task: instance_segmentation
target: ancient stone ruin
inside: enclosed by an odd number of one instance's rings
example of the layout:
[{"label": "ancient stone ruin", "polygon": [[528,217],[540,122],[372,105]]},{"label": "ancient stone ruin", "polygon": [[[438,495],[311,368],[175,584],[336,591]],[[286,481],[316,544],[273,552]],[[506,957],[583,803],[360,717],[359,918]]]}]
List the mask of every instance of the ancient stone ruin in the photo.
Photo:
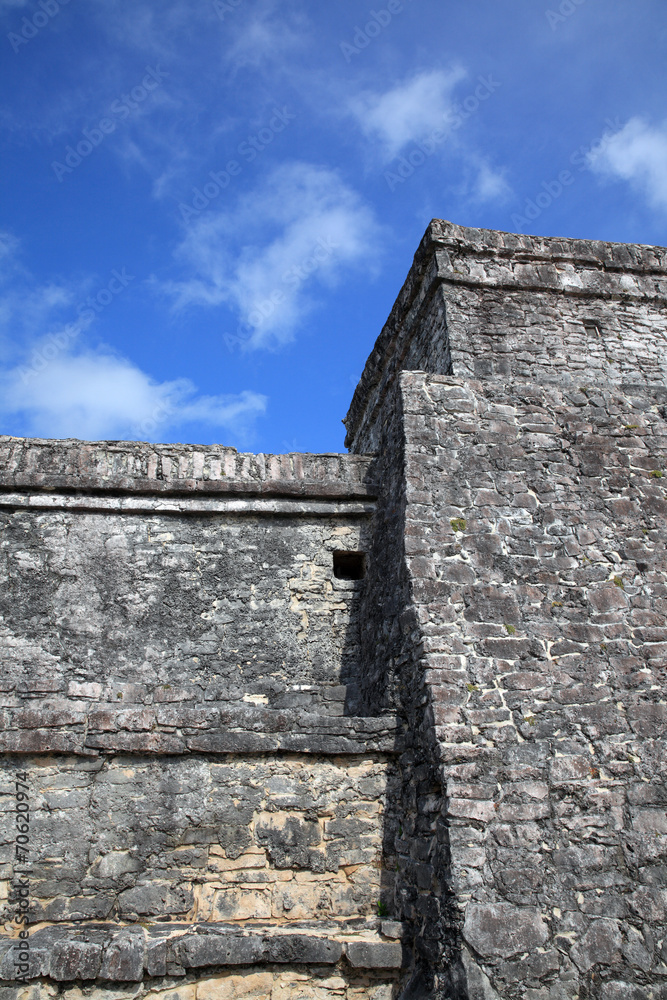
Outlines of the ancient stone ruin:
[{"label": "ancient stone ruin", "polygon": [[505,1000],[666,1000],[667,811],[665,742],[667,642],[667,251],[658,248],[510,235],[433,221],[362,376],[346,420],[350,455],[251,455],[220,446],[0,439],[2,712],[4,929],[0,944],[1,1000],[164,998],[168,1000]]}]

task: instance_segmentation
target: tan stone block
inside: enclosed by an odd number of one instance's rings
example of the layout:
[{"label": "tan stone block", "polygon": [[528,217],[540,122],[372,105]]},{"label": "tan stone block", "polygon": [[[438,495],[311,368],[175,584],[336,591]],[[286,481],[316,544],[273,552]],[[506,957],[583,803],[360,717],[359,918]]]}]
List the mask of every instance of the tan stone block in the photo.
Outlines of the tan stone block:
[{"label": "tan stone block", "polygon": [[196,1000],[196,984],[184,984],[173,989],[150,991],[146,996],[146,1000]]},{"label": "tan stone block", "polygon": [[265,919],[271,917],[271,894],[267,891],[248,891],[244,889],[224,889],[216,891],[212,912],[212,920],[232,920]]},{"label": "tan stone block", "polygon": [[312,978],[302,975],[288,973],[280,975],[273,988],[271,995],[271,1000],[333,1000],[333,997],[344,998],[344,993],[339,992],[335,994],[318,992],[312,984]]},{"label": "tan stone block", "polygon": [[227,887],[231,888],[241,886],[248,888],[261,888],[265,886],[272,885],[279,879],[277,877],[278,873],[274,870],[253,868],[255,869],[243,869],[233,872],[218,873],[216,880],[222,883],[222,887]]},{"label": "tan stone block", "polygon": [[[110,1000],[132,1000],[144,991],[141,983],[131,985],[130,989],[125,989],[121,986],[115,988],[89,987],[85,992],[78,988],[68,990],[61,994],[60,1000]],[[19,1000],[50,1000],[58,994],[56,989],[40,985],[32,987],[33,991],[39,988],[39,993],[29,992]]]},{"label": "tan stone block", "polygon": [[312,884],[324,882],[328,884],[336,881],[343,884],[346,880],[342,870],[337,873],[316,873],[305,871],[300,871],[295,873],[294,877],[297,882],[301,884]]},{"label": "tan stone block", "polygon": [[316,885],[299,885],[295,883],[291,883],[285,886],[275,888],[272,895],[272,914],[276,919],[297,920],[313,919],[331,914],[331,904],[330,895],[326,886]]},{"label": "tan stone block", "polygon": [[367,994],[368,1000],[393,1000],[396,994],[395,989],[393,984],[382,984],[370,988]]},{"label": "tan stone block", "polygon": [[17,1000],[51,1000],[58,994],[58,988],[56,984],[46,983],[37,983],[29,986],[17,993]]},{"label": "tan stone block", "polygon": [[210,849],[209,868],[215,871],[235,871],[250,868],[263,868],[268,866],[266,851],[260,848],[252,848],[245,852],[237,858],[226,858],[224,850],[218,845],[212,845]]},{"label": "tan stone block", "polygon": [[357,889],[362,889],[371,893],[376,892],[380,886],[381,878],[381,869],[375,865],[361,865],[356,867],[349,877],[349,882]]},{"label": "tan stone block", "polygon": [[208,883],[200,886],[196,886],[194,890],[197,919],[207,921],[212,919],[212,915],[216,892],[220,891],[222,887],[221,882],[217,881],[214,883]]},{"label": "tan stone block", "polygon": [[197,984],[197,1000],[272,1000],[272,989],[275,977],[270,973],[260,973],[250,972],[244,975],[231,975],[202,981]]}]

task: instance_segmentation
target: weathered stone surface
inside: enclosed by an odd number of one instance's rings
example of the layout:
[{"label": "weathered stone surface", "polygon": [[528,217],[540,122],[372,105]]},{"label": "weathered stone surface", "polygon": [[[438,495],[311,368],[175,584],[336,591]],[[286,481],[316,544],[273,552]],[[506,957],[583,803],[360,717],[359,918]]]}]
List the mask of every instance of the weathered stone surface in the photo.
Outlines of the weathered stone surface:
[{"label": "weathered stone surface", "polygon": [[[364,518],[227,517],[175,516],[158,512],[145,518],[124,514],[58,510],[46,513],[0,507],[0,573],[5,581],[0,600],[6,638],[0,653],[0,663],[11,664],[14,696],[7,708],[30,702],[34,717],[12,713],[7,730],[40,729],[41,744],[23,748],[39,750],[54,741],[43,727],[69,727],[56,751],[74,750],[91,706],[89,747],[145,750],[168,753],[183,749],[177,738],[152,733],[170,727],[168,707],[180,708],[170,725],[198,729],[214,726],[213,705],[282,709],[315,706],[319,715],[342,716],[347,684],[356,684],[359,584],[334,577],[333,550],[362,550],[368,527]],[[339,692],[337,700],[324,697],[334,686]],[[30,555],[25,549],[25,532],[31,534]],[[189,721],[183,709],[195,707]]]},{"label": "weathered stone surface", "polygon": [[134,982],[143,980],[144,964],[144,944],[143,935],[130,934],[116,936],[105,950],[100,972],[100,978],[118,982]]},{"label": "weathered stone surface", "polygon": [[570,953],[575,963],[582,972],[586,972],[594,965],[612,965],[619,962],[622,939],[618,922],[610,919],[601,918],[593,921],[580,942],[573,947]]},{"label": "weathered stone surface", "polygon": [[184,968],[198,968],[207,966],[230,965],[249,965],[266,958],[264,943],[259,935],[242,936],[238,935],[211,934],[187,936],[180,940],[174,947],[175,957]]},{"label": "weathered stone surface", "polygon": [[86,980],[93,980],[97,978],[100,970],[101,960],[101,949],[100,945],[83,941],[57,943],[52,951],[49,971],[52,978],[57,981]]},{"label": "weathered stone surface", "polygon": [[[83,765],[76,757],[31,767],[32,843],[31,911],[33,920],[69,923],[73,919],[143,921],[169,916],[183,920],[196,914],[199,921],[237,921],[274,916],[289,924],[307,919],[338,918],[374,921],[381,888],[382,816],[392,811],[391,796],[396,784],[395,768],[387,761],[365,757],[353,757],[350,766],[337,759],[281,758],[234,759],[121,757]],[[22,765],[17,762],[0,771],[5,788],[11,786]]]},{"label": "weathered stone surface", "polygon": [[351,965],[355,967],[370,968],[400,968],[402,964],[402,949],[400,944],[392,942],[371,942],[360,941],[349,943],[346,947],[346,954]]},{"label": "weathered stone surface", "polygon": [[530,952],[544,944],[548,937],[548,928],[541,913],[535,909],[527,907],[520,907],[505,903],[483,904],[470,903],[466,908],[463,935],[470,945],[481,955],[487,957],[500,956],[506,958],[521,952]]},{"label": "weathered stone surface", "polygon": [[[427,989],[458,996],[456,935],[466,910],[469,931],[475,907],[502,905],[543,915],[544,943],[529,958],[507,955],[483,934],[482,980],[501,997],[580,997],[593,969],[609,970],[631,990],[647,979],[658,990],[656,937],[646,935],[642,916],[661,912],[655,897],[638,896],[639,911],[627,908],[637,889],[664,886],[665,840],[658,812],[664,815],[665,693],[664,603],[667,579],[666,497],[667,448],[666,251],[472,231],[436,221],[427,234],[400,297],[365,369],[346,421],[350,448],[379,453],[377,475],[383,484],[363,615],[373,624],[365,633],[361,704],[396,708],[407,717],[414,747],[405,762],[399,857],[398,913],[413,924],[417,957],[432,976]],[[405,564],[388,541],[395,534],[405,538]],[[614,922],[620,934],[594,936],[605,919]],[[630,279],[636,294],[620,302],[618,293]],[[599,963],[581,971],[569,954],[585,966],[596,950]],[[463,975],[472,989],[472,965]],[[379,593],[385,614],[376,614]]]}]

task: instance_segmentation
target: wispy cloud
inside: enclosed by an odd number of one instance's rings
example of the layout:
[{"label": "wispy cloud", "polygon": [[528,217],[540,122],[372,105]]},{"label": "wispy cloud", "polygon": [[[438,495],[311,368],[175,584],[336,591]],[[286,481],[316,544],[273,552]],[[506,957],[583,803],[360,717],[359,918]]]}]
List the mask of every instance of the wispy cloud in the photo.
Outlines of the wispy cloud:
[{"label": "wispy cloud", "polygon": [[[176,307],[228,305],[238,312],[247,345],[254,348],[271,346],[289,340],[315,302],[317,284],[332,287],[351,266],[367,269],[372,250],[377,248],[380,229],[371,210],[335,171],[305,163],[290,163],[277,168],[258,188],[241,196],[235,209],[229,212],[208,209],[189,229],[176,254],[189,276],[161,286],[173,298]],[[255,240],[247,238],[257,231]]]},{"label": "wispy cloud", "polygon": [[36,340],[57,332],[73,317],[74,306],[84,289],[82,282],[53,279],[42,283],[36,282],[21,260],[21,242],[11,232],[0,232],[0,359],[8,360],[16,357],[34,344]]},{"label": "wispy cloud", "polygon": [[213,7],[210,0],[166,0],[158,6],[148,0],[106,0],[95,11],[98,23],[116,50],[119,45],[171,62],[177,57],[179,50],[179,41],[184,42],[184,34],[195,25],[198,30],[202,24],[213,22]]},{"label": "wispy cloud", "polygon": [[225,60],[234,68],[249,67],[263,71],[276,68],[289,74],[292,68],[288,57],[308,48],[312,41],[307,20],[303,13],[285,3],[279,3],[275,0],[254,0],[253,4],[243,0],[238,6],[223,17],[225,30],[230,33],[233,40],[226,51]]},{"label": "wispy cloud", "polygon": [[36,281],[21,261],[19,241],[10,233],[0,233],[0,413],[1,429],[44,437],[113,438],[155,438],[190,424],[219,429],[241,442],[250,438],[254,422],[266,410],[267,397],[248,390],[236,394],[202,395],[190,380],[183,378],[160,382],[106,345],[94,350],[85,341],[85,335],[95,323],[96,315],[135,278],[117,268],[96,296],[83,297],[94,282]]},{"label": "wispy cloud", "polygon": [[452,112],[454,87],[467,75],[461,67],[454,67],[448,71],[438,70],[422,72],[385,92],[365,92],[351,101],[350,110],[365,135],[378,142],[381,155],[386,162],[392,160],[408,144],[425,138],[435,129],[446,125]]},{"label": "wispy cloud", "polygon": [[643,195],[650,206],[667,212],[667,121],[655,127],[640,117],[633,117],[599,149],[595,149],[588,154],[587,163],[591,170],[601,176],[628,182]]},{"label": "wispy cloud", "polygon": [[102,351],[56,358],[39,373],[19,366],[0,373],[0,418],[19,420],[26,434],[49,437],[74,437],[88,440],[150,437],[190,423],[203,424],[226,431],[241,439],[248,437],[253,421],[266,410],[267,397],[248,391],[233,395],[205,396],[197,394],[196,387],[187,379],[157,382],[125,358]]},{"label": "wispy cloud", "polygon": [[511,195],[511,189],[506,179],[505,172],[500,169],[495,169],[481,157],[474,165],[476,172],[470,191],[471,200],[478,203],[493,202],[503,202]]},{"label": "wispy cloud", "polygon": [[462,100],[453,95],[458,84],[469,76],[462,67],[454,66],[447,70],[423,71],[387,91],[367,92],[352,100],[348,107],[384,167],[384,176],[390,191],[400,190],[433,156],[455,158],[458,180],[455,185],[458,196],[470,205],[505,201],[511,192],[504,170],[496,168],[462,133],[467,123],[502,85],[491,75],[478,77]]}]

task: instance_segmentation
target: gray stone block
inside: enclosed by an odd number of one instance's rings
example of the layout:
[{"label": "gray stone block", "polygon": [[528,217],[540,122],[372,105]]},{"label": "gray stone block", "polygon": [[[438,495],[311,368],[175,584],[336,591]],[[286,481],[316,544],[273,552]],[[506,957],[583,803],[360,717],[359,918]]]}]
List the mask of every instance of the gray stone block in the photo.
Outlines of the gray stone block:
[{"label": "gray stone block", "polygon": [[347,942],[345,946],[346,955],[351,965],[356,968],[371,969],[392,969],[401,967],[403,960],[403,950],[401,945],[396,942],[366,941],[359,941],[355,942]]},{"label": "gray stone block", "polygon": [[336,964],[340,959],[342,952],[342,945],[338,942],[314,935],[294,934],[275,934],[265,938],[266,960],[271,962],[291,964]]},{"label": "gray stone block", "polygon": [[118,933],[105,948],[99,978],[116,982],[136,982],[142,980],[144,971],[144,961],[145,947],[143,933]]},{"label": "gray stone block", "polygon": [[548,927],[540,911],[535,908],[516,906],[504,903],[488,904],[469,903],[466,908],[463,934],[466,940],[479,954],[489,957],[499,956],[506,958],[521,952],[529,952],[546,942],[549,932]]},{"label": "gray stone block", "polygon": [[265,945],[261,936],[252,934],[244,935],[231,932],[227,934],[206,934],[202,933],[187,935],[173,943],[173,953],[179,963],[186,969],[222,965],[250,965],[265,959]]},{"label": "gray stone block", "polygon": [[97,978],[100,971],[102,955],[102,949],[100,945],[83,941],[70,941],[66,940],[55,942],[51,953],[49,975],[58,982],[77,980],[93,980]]}]

